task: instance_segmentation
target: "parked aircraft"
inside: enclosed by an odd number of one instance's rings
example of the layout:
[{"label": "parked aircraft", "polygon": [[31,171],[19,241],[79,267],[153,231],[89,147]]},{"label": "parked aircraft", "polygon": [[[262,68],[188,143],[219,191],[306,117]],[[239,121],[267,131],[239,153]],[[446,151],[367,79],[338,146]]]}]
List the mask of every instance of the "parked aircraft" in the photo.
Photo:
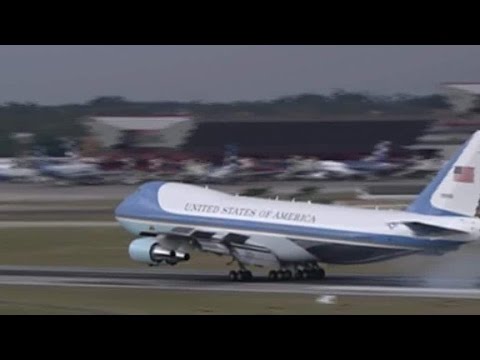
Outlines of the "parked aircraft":
[{"label": "parked aircraft", "polygon": [[291,160],[291,164],[285,174],[281,175],[280,178],[308,178],[310,174],[316,174],[310,178],[314,179],[329,178],[338,179],[357,178],[380,175],[397,169],[398,165],[388,162],[387,159],[391,144],[389,141],[384,141],[377,144],[370,155],[358,160],[347,161],[319,160],[307,159],[302,161],[295,158]]},{"label": "parked aircraft", "polygon": [[37,170],[31,168],[19,166],[15,164],[9,165],[0,165],[0,180],[13,181],[33,181],[37,178],[39,178],[40,174]]}]

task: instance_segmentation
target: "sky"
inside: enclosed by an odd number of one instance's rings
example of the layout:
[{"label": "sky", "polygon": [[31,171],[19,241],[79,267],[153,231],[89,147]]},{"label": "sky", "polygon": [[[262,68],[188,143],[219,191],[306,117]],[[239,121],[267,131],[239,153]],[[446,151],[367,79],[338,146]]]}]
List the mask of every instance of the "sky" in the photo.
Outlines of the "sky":
[{"label": "sky", "polygon": [[443,82],[480,81],[480,46],[474,45],[245,45],[0,45],[0,103],[11,102],[33,102],[48,105],[85,102],[100,96],[122,96],[130,100],[147,101],[187,101],[220,102],[273,99],[278,97],[306,93],[327,94],[337,89],[349,91],[367,91],[373,94],[386,95],[399,93],[428,94],[438,92],[438,85]]}]

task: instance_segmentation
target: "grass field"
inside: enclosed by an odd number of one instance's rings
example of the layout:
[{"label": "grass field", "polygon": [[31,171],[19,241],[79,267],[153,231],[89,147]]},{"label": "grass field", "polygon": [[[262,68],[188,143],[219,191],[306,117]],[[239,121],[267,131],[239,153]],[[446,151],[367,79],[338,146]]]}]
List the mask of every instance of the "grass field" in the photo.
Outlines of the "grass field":
[{"label": "grass field", "polygon": [[[228,293],[180,292],[139,289],[41,287],[33,286],[0,286],[0,314],[333,314],[480,314],[480,301],[470,300],[458,300],[375,297],[340,297],[335,305],[317,304],[314,296],[302,295]],[[72,266],[148,268],[129,259],[127,251],[132,236],[121,228],[94,227],[90,228],[25,228],[0,230],[0,265],[23,265]],[[327,266],[327,274],[423,275],[443,271],[443,276],[480,277],[479,254],[478,247],[465,247],[459,252],[441,257],[429,257],[413,256],[392,261],[360,266]],[[214,269],[227,272],[236,265],[225,265],[231,259],[194,251],[191,261],[177,265],[177,268]]]},{"label": "grass field", "polygon": [[5,201],[0,199],[0,207],[13,206],[29,206],[43,208],[62,206],[67,206],[71,208],[84,207],[103,207],[112,209],[120,203],[122,199],[104,199],[92,200],[92,199],[68,201],[48,201],[40,200],[42,201],[27,200],[19,202],[20,201]]},{"label": "grass field", "polygon": [[[121,228],[97,227],[90,228],[38,228],[0,229],[0,264],[9,265],[39,265],[64,266],[118,267],[145,268],[145,265],[132,262],[127,254],[128,246],[133,237]],[[480,266],[478,260],[480,256],[480,248],[473,246],[467,246],[456,252],[439,257],[413,256],[385,262],[364,265],[346,266],[327,266],[327,273],[334,274],[338,273],[361,274],[409,275],[423,275],[431,273],[447,276],[480,276]],[[178,268],[217,269],[227,272],[236,265],[225,265],[232,259],[228,257],[221,257],[196,251],[189,262],[178,264]]]},{"label": "grass field", "polygon": [[169,292],[153,290],[84,288],[34,287],[10,286],[0,286],[0,315],[9,314],[86,314],[113,315],[118,314],[137,315],[160,314],[173,315],[178,314],[209,315],[232,314],[300,315],[323,314],[327,315],[370,314],[480,314],[480,301],[468,300],[452,300],[354,297],[341,297],[336,304],[327,305],[315,303],[315,296],[297,295],[204,293],[186,292]]},{"label": "grass field", "polygon": [[[94,220],[105,221],[109,221],[114,220],[114,210],[122,200],[101,200],[85,200],[45,202],[35,201],[12,202],[12,201],[0,201],[0,221],[60,221],[58,220],[71,221],[75,220],[82,221]],[[333,200],[339,204],[347,205],[386,208],[398,203],[398,201],[388,200],[381,200],[369,201],[355,200],[350,194],[313,194],[300,192],[289,196],[281,196],[280,199],[287,200],[294,198],[298,201],[305,201],[310,200],[317,203],[333,203]],[[396,205],[392,207],[399,208]]]},{"label": "grass field", "polygon": [[[19,265],[80,266],[105,267],[129,267],[146,268],[146,265],[134,263],[128,256],[128,246],[133,237],[120,228],[109,228],[96,227],[92,228],[42,228],[0,229],[0,264]],[[226,263],[230,259],[199,253],[192,260],[180,266],[199,268],[218,268]]]},{"label": "grass field", "polygon": [[95,221],[114,221],[114,210],[121,200],[87,200],[83,201],[77,200],[72,202],[34,202],[30,201],[20,202],[4,202],[0,201],[0,221],[86,221],[90,220]]}]

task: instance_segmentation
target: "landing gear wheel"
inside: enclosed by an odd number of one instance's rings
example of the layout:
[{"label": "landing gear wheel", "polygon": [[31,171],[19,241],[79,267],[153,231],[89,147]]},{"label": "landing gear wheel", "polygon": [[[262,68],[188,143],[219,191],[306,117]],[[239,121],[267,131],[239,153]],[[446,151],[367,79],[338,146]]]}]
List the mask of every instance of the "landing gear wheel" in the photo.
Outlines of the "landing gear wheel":
[{"label": "landing gear wheel", "polygon": [[271,270],[268,275],[268,279],[270,280],[274,280],[274,281],[278,280],[279,275],[277,271],[273,270]]},{"label": "landing gear wheel", "polygon": [[253,276],[251,272],[249,271],[239,271],[239,276],[238,276],[240,281],[249,281],[253,279]]},{"label": "landing gear wheel", "polygon": [[310,269],[306,269],[304,270],[303,271],[304,275],[304,279],[311,279],[315,277],[314,272],[314,271]]},{"label": "landing gear wheel", "polygon": [[238,272],[232,270],[231,272],[230,270],[229,276],[230,280],[235,281],[237,281],[239,278],[239,273],[236,273]]},{"label": "landing gear wheel", "polygon": [[300,280],[305,279],[303,278],[307,275],[301,270],[297,270],[295,273],[295,278],[296,280]]},{"label": "landing gear wheel", "polygon": [[290,270],[286,270],[282,272],[282,280],[287,280],[287,281],[292,279],[292,272]]},{"label": "landing gear wheel", "polygon": [[326,274],[324,269],[320,268],[316,271],[315,276],[316,274],[316,279],[322,280],[323,279],[324,279]]}]

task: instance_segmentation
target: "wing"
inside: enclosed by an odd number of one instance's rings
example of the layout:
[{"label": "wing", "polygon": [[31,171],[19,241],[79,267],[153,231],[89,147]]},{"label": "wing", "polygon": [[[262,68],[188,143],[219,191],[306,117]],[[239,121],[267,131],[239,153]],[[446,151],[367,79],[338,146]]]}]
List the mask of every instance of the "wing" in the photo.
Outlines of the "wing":
[{"label": "wing", "polygon": [[177,227],[160,239],[164,246],[169,247],[175,246],[181,248],[190,244],[203,251],[221,255],[231,256],[244,264],[260,266],[278,266],[281,261],[310,261],[315,260],[314,256],[300,246],[285,237],[265,236],[256,235],[252,236],[231,232],[213,232],[191,227]]}]

